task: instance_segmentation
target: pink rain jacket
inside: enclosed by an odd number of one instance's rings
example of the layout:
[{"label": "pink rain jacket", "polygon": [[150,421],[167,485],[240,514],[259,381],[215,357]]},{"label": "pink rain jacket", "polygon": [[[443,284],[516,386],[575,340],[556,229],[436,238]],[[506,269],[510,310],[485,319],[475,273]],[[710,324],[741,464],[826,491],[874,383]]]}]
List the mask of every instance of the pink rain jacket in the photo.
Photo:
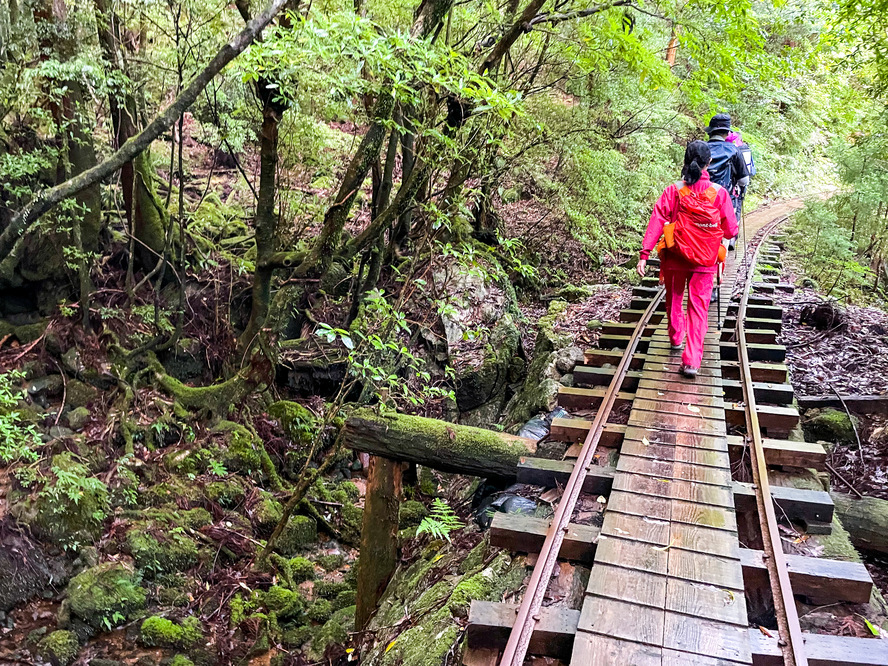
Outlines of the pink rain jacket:
[{"label": "pink rain jacket", "polygon": [[[655,205],[643,240],[640,258],[646,261],[663,233],[664,224],[673,222],[679,199],[679,187],[672,183],[665,190]],[[720,214],[723,237],[729,239],[737,235],[738,227],[731,199],[727,191],[715,184],[717,194],[714,204]],[[662,261],[661,270],[679,270],[704,273],[716,273],[716,266],[700,266],[692,264],[675,252],[666,252]],[[712,185],[708,172],[704,170],[699,181],[689,187],[693,192],[703,192]]]}]

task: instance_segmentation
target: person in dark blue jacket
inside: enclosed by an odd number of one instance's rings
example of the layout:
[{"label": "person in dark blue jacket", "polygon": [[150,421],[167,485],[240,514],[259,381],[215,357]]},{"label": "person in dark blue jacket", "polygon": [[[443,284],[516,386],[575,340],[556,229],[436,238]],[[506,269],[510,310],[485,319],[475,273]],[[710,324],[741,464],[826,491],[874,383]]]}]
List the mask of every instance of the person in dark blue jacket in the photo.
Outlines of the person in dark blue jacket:
[{"label": "person in dark blue jacket", "polygon": [[[731,128],[731,115],[724,113],[714,115],[705,131],[709,136],[708,142],[712,158],[708,171],[712,182],[723,187],[731,194],[732,198],[740,196],[741,189],[746,187],[749,182],[749,172],[744,158],[737,146],[726,140]],[[729,244],[729,249],[733,251],[736,239],[732,239]]]}]

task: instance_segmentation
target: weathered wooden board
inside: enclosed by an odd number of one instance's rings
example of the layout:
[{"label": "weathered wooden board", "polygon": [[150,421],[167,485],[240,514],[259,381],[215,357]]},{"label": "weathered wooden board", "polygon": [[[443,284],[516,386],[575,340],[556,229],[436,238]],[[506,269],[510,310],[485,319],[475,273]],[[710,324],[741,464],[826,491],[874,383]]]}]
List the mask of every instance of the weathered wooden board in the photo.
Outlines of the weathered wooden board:
[{"label": "weathered wooden board", "polygon": [[[789,379],[788,368],[785,364],[781,363],[761,362],[750,362],[750,371],[754,382],[786,383]],[[739,380],[741,377],[739,361],[721,361],[722,377],[729,380]],[[639,363],[638,368],[644,364]]]},{"label": "weathered wooden board", "polygon": [[[783,363],[786,358],[786,350],[784,346],[772,344],[747,344],[750,360],[755,362],[768,361]],[[736,343],[721,343],[720,348],[721,361],[738,361],[738,349]]]},{"label": "weathered wooden board", "polygon": [[[885,666],[888,662],[888,641],[883,640],[805,633],[803,635],[806,654],[810,666]],[[754,657],[753,664],[757,666],[783,666],[784,662],[776,631],[769,637],[764,635],[756,628],[748,629],[750,642]]]},{"label": "weathered wooden board", "polygon": [[[505,644],[515,620],[517,605],[476,600],[471,602],[467,632],[467,644],[470,648],[500,650]],[[543,609],[530,642],[530,653],[563,658],[569,657],[572,650],[580,613],[580,611],[560,607]]]},{"label": "weathered wooden board", "polygon": [[697,617],[668,612],[664,616],[664,629],[663,648],[676,650],[744,663],[752,663],[752,655],[748,638],[748,629],[725,623],[712,621]]},{"label": "weathered wooden board", "polygon": [[[514,552],[537,553],[541,550],[551,520],[525,515],[516,514],[494,513],[490,528],[490,541],[492,545],[508,549]],[[598,527],[570,523],[558,555],[564,559],[592,564],[600,532]]]},{"label": "weathered wooden board", "polygon": [[[763,442],[766,464],[774,466],[809,467],[825,471],[827,453],[822,444],[817,443],[765,438]],[[746,447],[745,438],[738,436],[728,436],[727,439],[730,452],[732,456],[739,456]]]},{"label": "weathered wooden board", "polygon": [[[758,382],[753,381],[753,388],[757,403],[770,403],[778,405],[791,405],[795,397],[794,390],[791,384],[784,383]],[[743,387],[739,380],[722,379],[725,400],[738,402],[744,399]]]},{"label": "weathered wooden board", "polygon": [[[853,603],[868,603],[872,592],[873,582],[865,566],[858,562],[850,562],[786,554],[785,558],[793,592],[816,600],[819,605],[843,601]],[[767,586],[767,571],[761,550],[740,549],[740,556],[747,588],[757,585]]]},{"label": "weathered wooden board", "polygon": [[[834,503],[829,494],[823,491],[800,489],[771,485],[771,491],[772,497],[777,508],[778,521],[786,520],[802,522],[831,523],[834,510]],[[755,493],[751,484],[734,482],[734,499],[737,512],[756,512]]]},{"label": "weathered wooden board", "polygon": [[[561,461],[529,457],[519,459],[517,470],[517,482],[538,486],[543,486],[548,488],[565,485],[573,470],[575,463],[571,460]],[[583,492],[598,495],[606,495],[611,491],[614,475],[614,467],[594,465],[587,472],[583,486]]]},{"label": "weathered wooden board", "polygon": [[662,650],[658,647],[614,638],[597,634],[592,634],[580,631],[577,635],[570,663],[585,666],[662,666]]},{"label": "weathered wooden board", "polygon": [[[596,388],[562,387],[558,389],[557,400],[558,405],[569,411],[585,410],[598,408],[601,404],[607,389],[600,387]],[[634,397],[634,393],[619,391],[615,399],[613,407],[618,408],[632,404]]]}]

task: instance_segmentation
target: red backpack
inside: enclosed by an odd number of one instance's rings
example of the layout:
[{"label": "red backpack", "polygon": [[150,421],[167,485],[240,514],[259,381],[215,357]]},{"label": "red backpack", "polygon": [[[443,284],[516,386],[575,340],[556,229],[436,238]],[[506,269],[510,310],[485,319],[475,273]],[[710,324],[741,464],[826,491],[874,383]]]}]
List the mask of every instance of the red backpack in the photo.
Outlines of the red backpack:
[{"label": "red backpack", "polygon": [[718,191],[714,185],[701,192],[694,192],[683,182],[677,183],[679,200],[675,213],[674,226],[672,230],[673,244],[668,243],[670,234],[666,233],[667,247],[675,250],[692,264],[700,266],[714,266],[719,258],[719,250],[722,246],[723,232],[721,226],[721,214],[714,204]]}]

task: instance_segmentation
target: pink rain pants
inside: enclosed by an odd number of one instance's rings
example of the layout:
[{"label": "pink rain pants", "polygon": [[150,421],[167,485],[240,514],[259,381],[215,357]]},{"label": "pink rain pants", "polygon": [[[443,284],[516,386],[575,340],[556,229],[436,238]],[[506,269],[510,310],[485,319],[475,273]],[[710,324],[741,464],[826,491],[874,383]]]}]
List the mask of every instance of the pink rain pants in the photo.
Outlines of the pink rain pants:
[{"label": "pink rain pants", "polygon": [[[686,345],[682,355],[682,361],[685,366],[699,368],[702,361],[704,338],[708,329],[708,313],[715,274],[711,272],[695,272],[688,270],[663,268],[666,305],[668,320],[668,331],[671,344],[678,345],[686,340]],[[684,297],[687,285],[687,312],[684,311]]]}]

